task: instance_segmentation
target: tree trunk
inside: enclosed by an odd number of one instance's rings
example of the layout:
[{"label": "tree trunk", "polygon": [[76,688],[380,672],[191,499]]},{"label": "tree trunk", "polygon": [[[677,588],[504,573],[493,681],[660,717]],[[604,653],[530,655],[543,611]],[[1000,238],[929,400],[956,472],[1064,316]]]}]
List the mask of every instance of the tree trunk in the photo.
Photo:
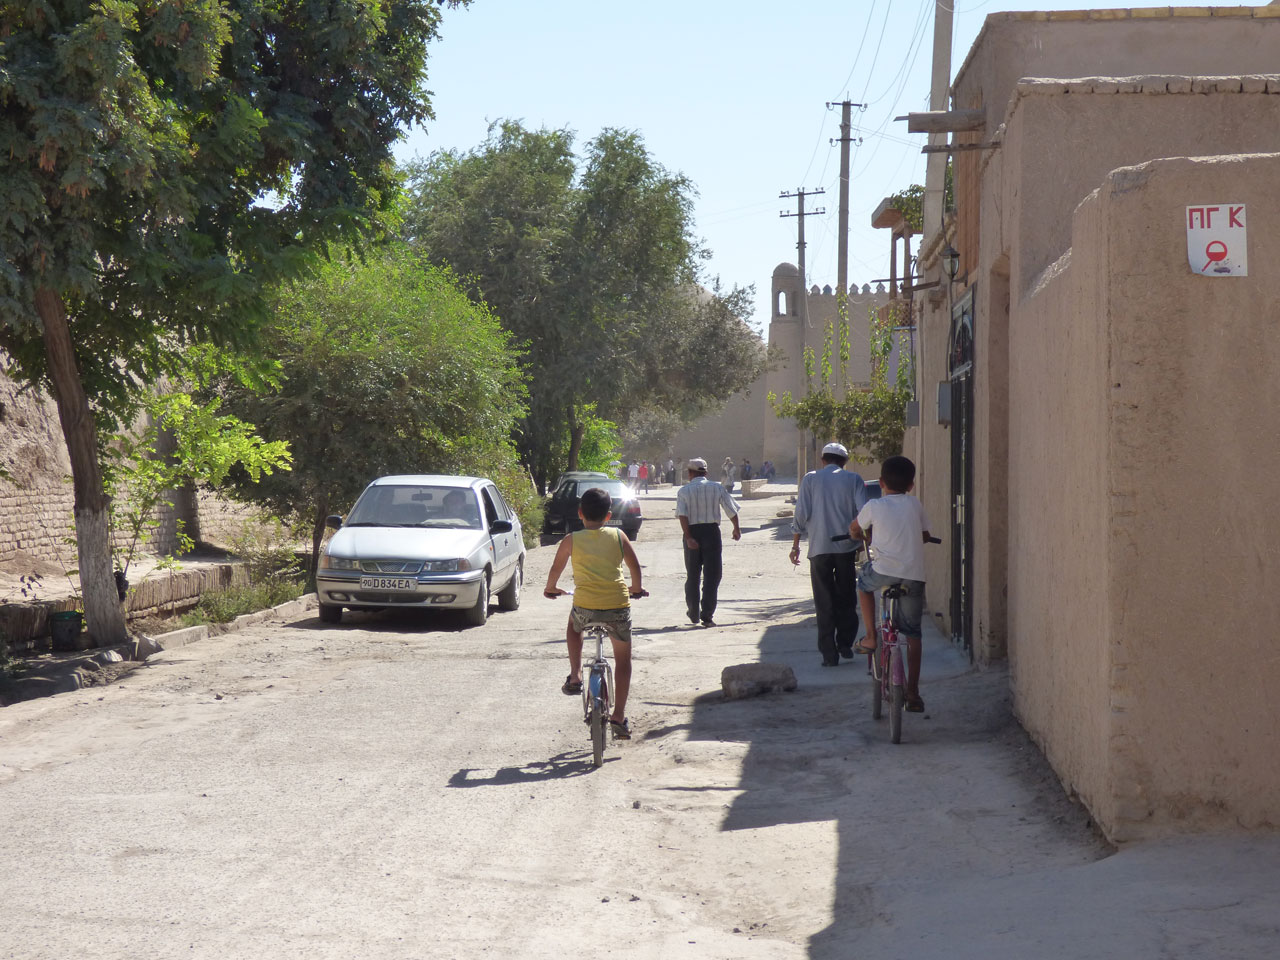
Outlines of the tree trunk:
[{"label": "tree trunk", "polygon": [[35,292],[35,305],[41,319],[51,382],[73,474],[75,529],[81,587],[86,621],[93,638],[100,647],[125,642],[128,630],[114,579],[107,499],[97,456],[96,427],[81,380],[70,335],[65,306],[60,295],[53,289],[42,287]]},{"label": "tree trunk", "polygon": [[326,521],[328,514],[328,502],[318,504],[313,526],[312,552],[307,577],[307,590],[313,593],[316,589],[316,579],[318,572],[318,565],[319,555],[326,528]]},{"label": "tree trunk", "polygon": [[586,424],[578,419],[575,408],[570,404],[567,417],[570,434],[570,442],[568,450],[566,470],[573,471],[578,469],[578,461],[585,434]]}]

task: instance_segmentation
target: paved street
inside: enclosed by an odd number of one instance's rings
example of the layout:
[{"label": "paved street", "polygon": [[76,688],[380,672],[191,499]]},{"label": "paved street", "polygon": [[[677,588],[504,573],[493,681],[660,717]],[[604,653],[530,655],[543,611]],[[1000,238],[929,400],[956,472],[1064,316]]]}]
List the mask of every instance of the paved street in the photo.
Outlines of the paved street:
[{"label": "paved street", "polygon": [[[788,522],[776,517],[782,498],[747,502],[742,543],[728,541],[719,628],[702,630],[684,622],[678,530],[669,489],[649,495],[638,549],[651,598],[638,604],[631,743],[609,745],[605,767],[593,772],[576,700],[562,696],[564,602],[539,597],[552,549],[531,550],[523,608],[468,630],[452,619],[353,615],[327,629],[313,617],[252,628],[161,654],[121,683],[0,710],[0,859],[0,956],[16,958],[343,958],[559,957],[580,949],[602,957],[670,958],[1195,956],[1182,947],[1214,945],[1204,956],[1254,956],[1277,935],[1275,912],[1249,893],[1275,883],[1274,869],[1211,872],[1216,858],[1245,848],[1173,846],[1109,855],[1009,714],[1004,671],[976,672],[936,634],[926,644],[926,716],[908,715],[901,747],[869,715],[868,681],[861,666],[819,669],[805,573],[787,563]],[[798,691],[731,703],[718,699],[721,668],[762,659],[793,665]],[[1248,848],[1279,863],[1271,838],[1259,837]]]}]

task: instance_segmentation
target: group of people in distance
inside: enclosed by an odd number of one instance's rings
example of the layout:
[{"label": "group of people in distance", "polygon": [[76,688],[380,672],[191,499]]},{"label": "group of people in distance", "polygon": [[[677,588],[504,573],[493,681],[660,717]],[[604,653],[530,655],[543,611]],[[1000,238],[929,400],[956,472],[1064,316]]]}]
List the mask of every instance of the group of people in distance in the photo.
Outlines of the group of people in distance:
[{"label": "group of people in distance", "polygon": [[620,479],[627,479],[636,492],[649,492],[649,483],[674,483],[676,470],[674,460],[669,458],[664,466],[660,463],[633,460],[620,470]]},{"label": "group of people in distance", "polygon": [[[875,652],[874,592],[892,584],[902,584],[906,593],[899,601],[897,626],[907,642],[906,710],[924,711],[919,685],[922,652],[921,629],[925,582],[923,547],[930,537],[923,504],[913,496],[915,465],[905,456],[890,457],[881,468],[881,498],[868,499],[863,477],[844,468],[850,456],[843,444],[829,443],[822,451],[823,468],[806,474],[800,482],[792,524],[791,562],[800,563],[800,540],[806,536],[822,666],[836,667],[841,659]],[[570,671],[560,689],[568,696],[582,692],[582,629],[590,621],[608,625],[614,654],[614,700],[610,726],[616,739],[630,739],[631,732],[625,709],[631,681],[631,600],[644,596],[641,567],[630,540],[621,529],[607,527],[612,499],[605,490],[591,489],[581,496],[579,511],[584,527],[560,541],[543,593],[553,599],[566,593],[556,584],[571,564],[576,591],[565,632]],[[689,623],[712,628],[723,571],[721,526],[722,514],[730,518],[733,540],[740,540],[739,508],[726,483],[710,481],[705,459],[688,460],[689,480],[677,492],[677,517],[681,526],[686,573],[685,596]],[[876,558],[855,569],[855,550],[874,528]],[[864,641],[858,642],[859,607],[868,629]],[[629,588],[624,578],[624,567],[631,577]]]},{"label": "group of people in distance", "polygon": [[776,475],[776,470],[770,460],[763,461],[759,468],[753,467],[749,458],[744,458],[740,464],[736,464],[732,457],[727,456],[721,464],[721,484],[731,493],[739,481],[745,481],[753,479],[760,479],[771,482]]}]

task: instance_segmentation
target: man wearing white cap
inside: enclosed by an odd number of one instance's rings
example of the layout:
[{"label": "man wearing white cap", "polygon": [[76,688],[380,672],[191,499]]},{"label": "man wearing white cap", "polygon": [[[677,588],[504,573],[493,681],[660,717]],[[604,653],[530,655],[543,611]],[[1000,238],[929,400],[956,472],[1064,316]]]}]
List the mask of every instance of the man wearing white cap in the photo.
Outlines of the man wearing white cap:
[{"label": "man wearing white cap", "polygon": [[718,587],[722,577],[722,540],[719,526],[722,508],[731,518],[733,540],[740,540],[739,508],[725,487],[707,479],[707,462],[699,457],[688,460],[689,481],[677,493],[677,516],[683,532],[686,578],[685,593],[688,620],[708,628],[715,625],[713,618],[718,598]]},{"label": "man wearing white cap", "polygon": [[823,666],[838,666],[840,655],[852,660],[858,627],[855,556],[856,542],[848,538],[848,528],[867,500],[865,483],[859,474],[843,469],[849,458],[848,450],[837,441],[824,446],[822,453],[823,468],[806,474],[800,482],[793,519],[793,542],[789,557],[793,564],[799,565],[801,537],[807,535],[811,582],[817,618],[818,644]]}]

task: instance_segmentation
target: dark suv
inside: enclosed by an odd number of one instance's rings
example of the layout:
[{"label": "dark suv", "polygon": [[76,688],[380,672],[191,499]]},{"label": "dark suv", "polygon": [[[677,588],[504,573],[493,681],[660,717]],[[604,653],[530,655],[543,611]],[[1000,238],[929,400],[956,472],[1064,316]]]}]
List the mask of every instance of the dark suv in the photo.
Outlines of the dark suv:
[{"label": "dark suv", "polygon": [[600,472],[572,471],[561,475],[546,504],[543,532],[547,534],[568,533],[583,528],[578,514],[579,500],[584,491],[594,488],[604,489],[612,497],[611,516],[607,526],[620,526],[632,541],[636,540],[643,520],[640,505],[632,488],[623,481]]}]

